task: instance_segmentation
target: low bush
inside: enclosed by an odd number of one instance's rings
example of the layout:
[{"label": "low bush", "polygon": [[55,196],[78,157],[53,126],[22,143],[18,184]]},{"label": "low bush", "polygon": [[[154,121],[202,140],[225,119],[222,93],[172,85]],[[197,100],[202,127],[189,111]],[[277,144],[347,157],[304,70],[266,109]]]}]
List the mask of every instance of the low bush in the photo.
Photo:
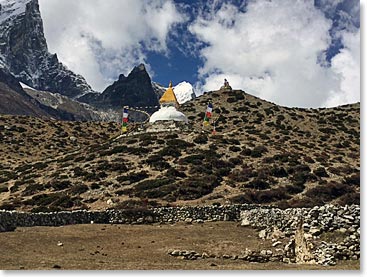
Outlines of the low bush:
[{"label": "low bush", "polygon": [[169,168],[166,173],[166,177],[174,179],[177,177],[182,178],[184,178],[188,176],[184,173],[186,172],[176,170],[175,168]]},{"label": "low bush", "polygon": [[346,193],[346,194],[342,196],[337,199],[337,203],[341,206],[350,205],[356,204],[354,205],[360,205],[360,194],[355,192],[350,192],[352,193]]},{"label": "low bush", "polygon": [[139,183],[134,186],[135,191],[147,190],[161,187],[165,185],[169,184],[173,182],[173,180],[168,178],[162,178],[164,179],[160,179],[146,180]]},{"label": "low bush", "polygon": [[314,170],[313,171],[314,174],[319,177],[329,177],[329,176],[326,171],[324,167],[319,167]]},{"label": "low bush", "polygon": [[215,175],[207,175],[205,176],[191,176],[183,180],[177,185],[177,189],[175,195],[178,199],[183,200],[192,200],[200,198],[212,192],[215,187],[219,186],[220,183]]},{"label": "low bush", "polygon": [[203,134],[198,135],[197,137],[195,137],[193,141],[198,144],[206,144],[208,141],[208,139],[207,135]]},{"label": "low bush", "polygon": [[251,167],[247,166],[243,166],[241,169],[233,170],[228,176],[229,179],[236,182],[246,182],[250,179],[249,178],[257,176],[256,175],[256,173]]},{"label": "low bush", "polygon": [[324,203],[326,203],[343,195],[349,193],[353,192],[350,186],[347,185],[342,183],[333,182],[329,182],[328,184],[322,185],[317,186],[308,190],[307,189],[306,196],[307,196],[311,198],[316,198],[323,202]]},{"label": "low bush", "polygon": [[4,193],[9,191],[8,188],[8,186],[6,185],[0,185],[0,193]]},{"label": "low bush", "polygon": [[180,164],[189,164],[198,165],[202,164],[205,158],[206,157],[202,154],[194,154],[196,155],[191,155],[184,158],[181,158],[179,161]]},{"label": "low bush", "polygon": [[131,185],[133,183],[139,182],[149,177],[147,171],[140,171],[140,172],[133,173],[135,172],[129,174],[125,176],[120,176],[115,179],[119,182],[129,181]]},{"label": "low bush", "polygon": [[86,185],[82,184],[79,184],[75,185],[69,188],[68,192],[69,192],[74,195],[78,195],[83,193],[89,190],[89,187]]},{"label": "low bush", "polygon": [[357,173],[352,175],[344,178],[344,183],[350,185],[360,186],[360,174],[359,172]]},{"label": "low bush", "polygon": [[270,184],[265,180],[261,178],[257,178],[247,184],[246,185],[245,187],[247,188],[251,188],[259,190],[264,190],[269,188],[270,186]]},{"label": "low bush", "polygon": [[171,139],[173,140],[168,140],[167,143],[168,146],[174,147],[178,148],[183,149],[194,146],[194,144],[190,143],[180,139]]},{"label": "low bush", "polygon": [[168,169],[171,167],[169,163],[164,160],[160,155],[153,155],[149,157],[148,158],[146,161],[147,164],[151,167],[157,170],[161,170]]},{"label": "low bush", "polygon": [[229,149],[229,151],[234,152],[240,152],[241,150],[241,148],[236,146],[230,146]]},{"label": "low bush", "polygon": [[277,177],[280,178],[286,177],[288,176],[288,172],[282,167],[273,167],[270,171],[271,176]]},{"label": "low bush", "polygon": [[164,156],[169,156],[174,157],[176,158],[181,156],[181,152],[179,148],[174,147],[170,146],[167,146],[158,152],[157,155]]},{"label": "low bush", "polygon": [[258,157],[262,157],[260,156],[264,155],[262,154],[267,152],[267,148],[264,146],[256,146],[256,147],[252,149],[250,156],[253,157],[257,158]]}]

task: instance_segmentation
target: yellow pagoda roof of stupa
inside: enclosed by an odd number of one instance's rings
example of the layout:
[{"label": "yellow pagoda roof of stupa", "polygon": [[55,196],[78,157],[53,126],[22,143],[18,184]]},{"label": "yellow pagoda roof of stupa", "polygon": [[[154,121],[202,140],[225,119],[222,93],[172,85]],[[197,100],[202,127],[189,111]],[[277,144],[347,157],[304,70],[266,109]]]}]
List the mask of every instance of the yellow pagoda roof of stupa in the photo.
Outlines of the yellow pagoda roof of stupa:
[{"label": "yellow pagoda roof of stupa", "polygon": [[173,82],[170,82],[169,87],[166,91],[162,96],[159,101],[161,104],[164,103],[173,103],[178,104],[178,102],[173,90],[172,83]]}]

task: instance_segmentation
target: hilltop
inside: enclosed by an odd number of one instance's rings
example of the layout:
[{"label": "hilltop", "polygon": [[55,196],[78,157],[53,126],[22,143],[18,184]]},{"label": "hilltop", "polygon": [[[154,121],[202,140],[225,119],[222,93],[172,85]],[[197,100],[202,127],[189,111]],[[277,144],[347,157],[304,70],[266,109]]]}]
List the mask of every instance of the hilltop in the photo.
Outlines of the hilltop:
[{"label": "hilltop", "polygon": [[[37,211],[75,209],[137,208],[143,205],[189,205],[223,203],[253,203],[279,206],[283,208],[321,205],[325,203],[346,204],[359,203],[360,141],[360,103],[325,109],[305,109],[281,107],[238,90],[229,92],[217,91],[207,93],[182,105],[181,109],[191,120],[187,129],[177,132],[142,133],[120,137],[118,123],[88,123],[49,121],[27,117],[0,116],[1,155],[6,157],[0,169],[1,187],[0,194],[1,208]],[[203,130],[202,124],[208,100],[214,104],[213,117],[216,121],[216,133],[212,134],[212,127]]]}]

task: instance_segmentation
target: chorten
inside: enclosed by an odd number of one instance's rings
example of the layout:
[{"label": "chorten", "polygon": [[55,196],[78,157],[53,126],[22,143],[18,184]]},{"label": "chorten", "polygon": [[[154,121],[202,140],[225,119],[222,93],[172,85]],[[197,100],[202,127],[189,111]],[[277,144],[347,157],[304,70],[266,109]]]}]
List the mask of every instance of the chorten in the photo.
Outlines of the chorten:
[{"label": "chorten", "polygon": [[172,83],[173,82],[170,82],[169,87],[159,100],[160,104],[160,109],[156,112],[152,114],[149,121],[150,123],[154,123],[158,121],[176,121],[183,122],[187,123],[188,121],[186,116],[182,113],[178,111],[179,105],[173,90]]},{"label": "chorten", "polygon": [[231,85],[230,87],[228,80],[227,82],[227,79],[224,79],[224,84],[220,89],[220,90],[225,91],[231,91],[232,89]]}]

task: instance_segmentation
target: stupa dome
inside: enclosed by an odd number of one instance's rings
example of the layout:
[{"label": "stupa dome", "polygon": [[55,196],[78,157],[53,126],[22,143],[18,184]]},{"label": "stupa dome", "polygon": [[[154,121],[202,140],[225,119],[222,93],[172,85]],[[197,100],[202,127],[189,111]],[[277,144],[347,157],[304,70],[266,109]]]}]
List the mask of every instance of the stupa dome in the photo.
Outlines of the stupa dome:
[{"label": "stupa dome", "polygon": [[151,115],[149,122],[152,123],[159,121],[179,121],[187,123],[188,121],[187,117],[182,113],[178,111],[177,110],[174,106],[163,106],[156,112]]}]

